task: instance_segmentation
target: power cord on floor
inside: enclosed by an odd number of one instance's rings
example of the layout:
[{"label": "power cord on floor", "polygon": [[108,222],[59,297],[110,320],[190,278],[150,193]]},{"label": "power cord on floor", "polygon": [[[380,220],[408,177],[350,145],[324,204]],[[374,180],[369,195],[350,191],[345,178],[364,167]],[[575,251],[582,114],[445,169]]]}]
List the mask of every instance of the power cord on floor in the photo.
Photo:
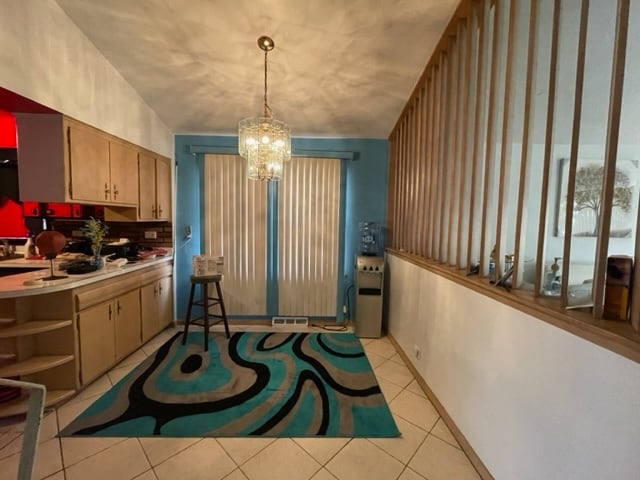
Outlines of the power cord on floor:
[{"label": "power cord on floor", "polygon": [[346,288],[345,297],[347,310],[345,313],[345,321],[348,323],[351,319],[352,309],[351,311],[350,292],[354,287],[353,283]]},{"label": "power cord on floor", "polygon": [[343,311],[343,318],[342,331],[352,331],[352,327],[351,323],[353,319],[352,318],[352,310],[351,306],[350,293],[354,287],[353,283],[345,289]]}]

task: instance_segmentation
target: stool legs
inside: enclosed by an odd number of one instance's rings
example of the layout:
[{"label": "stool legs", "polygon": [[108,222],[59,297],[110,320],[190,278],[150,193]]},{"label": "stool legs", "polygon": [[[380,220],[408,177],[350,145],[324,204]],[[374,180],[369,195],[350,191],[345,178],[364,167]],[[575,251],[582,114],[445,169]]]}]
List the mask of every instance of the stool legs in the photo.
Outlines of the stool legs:
[{"label": "stool legs", "polygon": [[186,343],[186,339],[188,331],[189,324],[190,322],[192,309],[195,290],[195,284],[192,283],[191,286],[190,291],[187,311],[183,336],[182,344],[185,345]]},{"label": "stool legs", "polygon": [[204,314],[204,339],[205,351],[208,351],[209,327],[209,302],[208,285],[209,284],[205,283],[202,285],[203,289],[203,298],[204,306],[203,304]]},{"label": "stool legs", "polygon": [[225,331],[227,339],[230,338],[229,326],[228,325],[225,308],[221,288],[219,282],[215,282],[219,304],[220,305],[222,317],[225,329]]},{"label": "stool legs", "polygon": [[[209,297],[209,293],[208,282],[201,282],[203,296],[202,301],[194,301],[196,283],[192,281],[191,285],[183,335],[182,344],[185,345],[189,327],[191,320],[192,309],[193,305],[198,305],[203,307],[204,333],[204,350],[208,352],[208,343],[210,326],[209,317],[219,318],[223,320],[227,339],[231,338],[221,289],[219,281],[212,281],[215,285],[217,294],[217,298]],[[221,311],[221,315],[209,314],[209,308],[219,304]],[[215,300],[211,304],[210,300]]]}]

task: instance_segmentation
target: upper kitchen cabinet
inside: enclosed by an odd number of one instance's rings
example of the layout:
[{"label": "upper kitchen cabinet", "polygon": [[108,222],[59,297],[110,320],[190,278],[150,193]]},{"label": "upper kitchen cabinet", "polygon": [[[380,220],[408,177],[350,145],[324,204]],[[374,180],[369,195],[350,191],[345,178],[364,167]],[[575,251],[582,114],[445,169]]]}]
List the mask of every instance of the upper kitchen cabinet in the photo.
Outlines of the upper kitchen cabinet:
[{"label": "upper kitchen cabinet", "polygon": [[68,202],[126,206],[136,206],[138,201],[138,186],[137,149],[123,141],[97,129],[58,114],[15,114],[18,131],[18,167],[20,199],[43,202]]},{"label": "upper kitchen cabinet", "polygon": [[112,140],[110,142],[110,166],[111,194],[113,203],[132,205],[137,205],[138,199],[138,170],[137,166],[138,150],[130,145]]},{"label": "upper kitchen cabinet", "polygon": [[[68,123],[63,121],[63,136],[66,136],[66,152],[62,161],[68,165],[68,178],[65,183],[68,187],[67,195],[62,199],[56,201],[69,201],[106,202],[111,199],[110,190],[109,139],[83,126]],[[26,193],[21,196],[30,200],[45,200]],[[19,160],[22,160],[22,145],[23,141],[21,132],[21,147]],[[50,163],[56,163],[55,155],[51,155]],[[23,193],[23,188],[21,183],[19,192]],[[22,173],[19,169],[19,178],[23,177]],[[26,182],[30,183],[28,177]]]},{"label": "upper kitchen cabinet", "polygon": [[171,159],[163,157],[158,157],[156,160],[156,192],[157,210],[156,215],[158,220],[171,220],[171,209],[172,205],[171,198],[172,187],[171,182]]},{"label": "upper kitchen cabinet", "polygon": [[171,220],[171,163],[169,159],[146,152],[140,152],[139,157],[139,204],[138,219],[146,221],[159,220]]}]

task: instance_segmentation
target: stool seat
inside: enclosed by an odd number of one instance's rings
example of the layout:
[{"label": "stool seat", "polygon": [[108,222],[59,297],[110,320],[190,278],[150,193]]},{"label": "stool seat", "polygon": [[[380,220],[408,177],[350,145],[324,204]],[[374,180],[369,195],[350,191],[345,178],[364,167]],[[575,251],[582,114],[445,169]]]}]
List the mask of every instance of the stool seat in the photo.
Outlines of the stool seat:
[{"label": "stool seat", "polygon": [[[204,326],[204,343],[205,351],[208,351],[209,321],[210,318],[219,319],[224,322],[226,337],[230,339],[230,334],[228,324],[220,282],[222,279],[222,275],[201,276],[195,276],[191,275],[190,280],[191,284],[182,344],[186,344],[189,325],[192,324]],[[191,315],[193,306],[199,306],[203,308],[203,316],[192,320]],[[202,290],[202,296],[200,300],[194,300],[196,285],[200,285]],[[211,296],[208,288],[209,284],[214,284],[217,296]],[[219,306],[221,313],[217,314],[209,313],[209,308]],[[205,324],[194,323],[203,319]]]},{"label": "stool seat", "polygon": [[217,275],[203,276],[197,276],[191,275],[190,278],[190,282],[193,283],[199,284],[215,282],[220,282],[222,279],[222,275],[218,274]]}]

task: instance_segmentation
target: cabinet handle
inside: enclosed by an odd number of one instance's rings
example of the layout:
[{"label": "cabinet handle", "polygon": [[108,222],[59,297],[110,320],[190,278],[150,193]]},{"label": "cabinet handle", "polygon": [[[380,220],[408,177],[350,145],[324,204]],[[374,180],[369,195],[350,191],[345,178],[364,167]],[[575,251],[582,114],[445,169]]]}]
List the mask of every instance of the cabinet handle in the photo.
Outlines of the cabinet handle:
[{"label": "cabinet handle", "polygon": [[162,295],[162,289],[163,291],[162,284],[159,284],[158,288],[159,290],[159,294]]},{"label": "cabinet handle", "polygon": [[161,217],[162,215],[163,210],[162,210],[161,206],[158,206],[158,217]]},{"label": "cabinet handle", "polygon": [[156,207],[154,204],[152,207],[152,216],[155,217],[156,215]]},{"label": "cabinet handle", "polygon": [[122,309],[121,305],[120,304],[118,299],[117,304],[117,312],[119,315]]},{"label": "cabinet handle", "polygon": [[154,284],[154,295],[155,297],[158,293],[157,285]]},{"label": "cabinet handle", "polygon": [[114,198],[115,200],[115,198],[119,193],[118,189],[117,188],[116,184],[113,185],[113,190]]},{"label": "cabinet handle", "polygon": [[104,188],[105,199],[108,199],[108,195],[110,192],[110,190],[107,183],[105,181],[105,190]]},{"label": "cabinet handle", "polygon": [[110,304],[109,307],[109,311],[108,309],[109,316],[109,320],[113,319],[112,318],[112,308]]}]

